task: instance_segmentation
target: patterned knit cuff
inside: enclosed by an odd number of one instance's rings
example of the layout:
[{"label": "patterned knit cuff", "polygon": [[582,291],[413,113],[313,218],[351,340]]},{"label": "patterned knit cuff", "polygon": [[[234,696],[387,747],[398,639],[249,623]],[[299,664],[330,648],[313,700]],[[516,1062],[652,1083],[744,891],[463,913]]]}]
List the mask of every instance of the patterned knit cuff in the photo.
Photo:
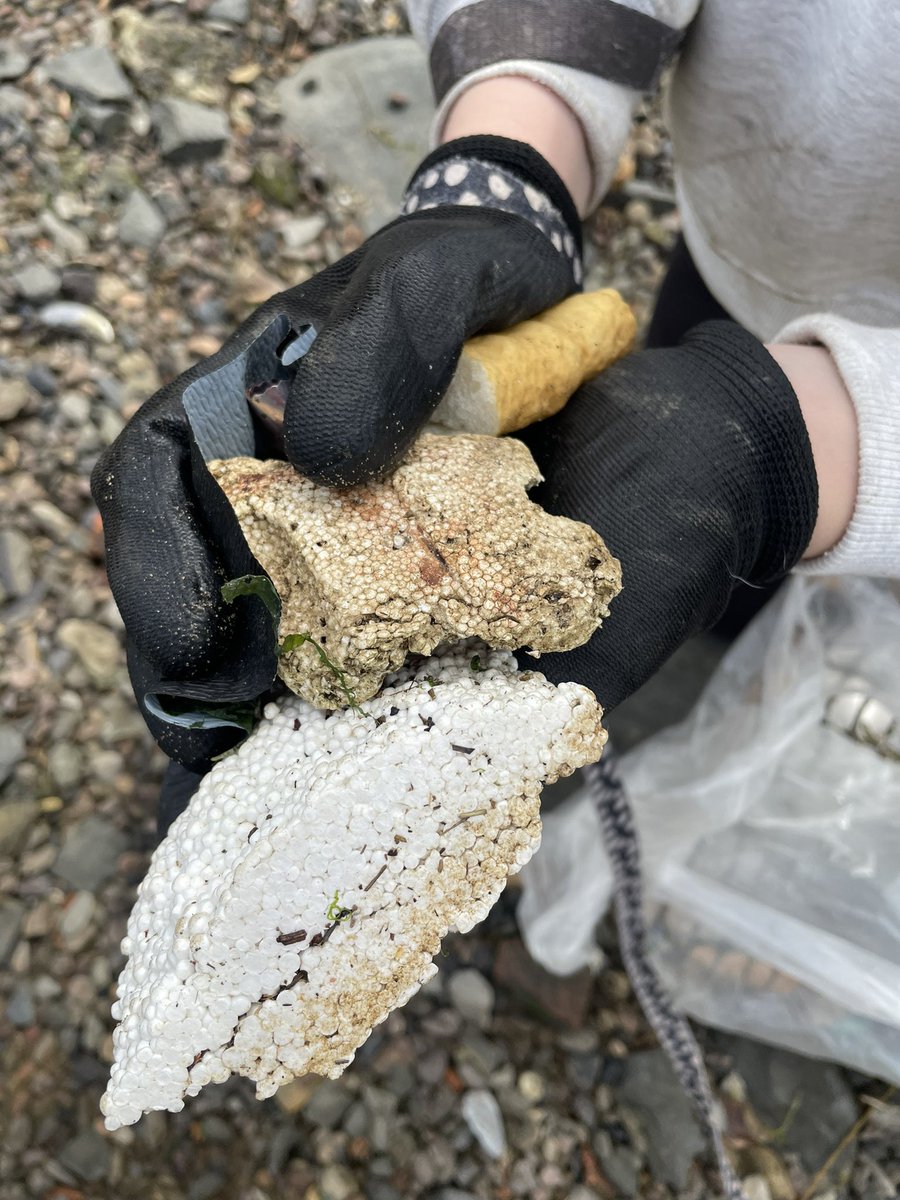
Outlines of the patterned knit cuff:
[{"label": "patterned knit cuff", "polygon": [[[540,230],[567,261],[577,286],[583,281],[580,227],[574,207],[563,184],[545,161],[529,147],[524,148],[529,154],[516,153],[514,166],[496,159],[513,157],[507,154],[485,156],[476,150],[495,150],[493,143],[508,141],[494,138],[472,139],[449,143],[427,158],[409,184],[402,200],[401,215],[447,205],[482,206],[501,210],[523,218]],[[543,170],[529,172],[528,154],[533,156]],[[509,141],[508,146],[518,148],[521,144]]]}]

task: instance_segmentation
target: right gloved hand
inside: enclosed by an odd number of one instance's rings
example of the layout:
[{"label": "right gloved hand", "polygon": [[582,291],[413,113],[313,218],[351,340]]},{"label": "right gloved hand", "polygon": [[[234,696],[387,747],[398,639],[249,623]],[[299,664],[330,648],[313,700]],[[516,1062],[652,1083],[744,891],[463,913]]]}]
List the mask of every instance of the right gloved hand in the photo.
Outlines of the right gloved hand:
[{"label": "right gloved hand", "polygon": [[[300,472],[323,482],[352,485],[385,472],[397,462],[437,404],[450,382],[463,342],[478,331],[503,328],[543,310],[575,290],[580,277],[577,219],[564,187],[540,155],[518,143],[479,137],[443,147],[423,163],[406,197],[406,214],[371,237],[359,249],[304,284],[274,297],[254,313],[214,356],[199,363],[148,400],[99,460],[92,476],[92,490],[103,520],[110,585],[125,623],[129,669],[139,705],[157,741],[170,757],[194,771],[208,770],[211,758],[238,742],[246,732],[225,713],[217,726],[187,718],[175,725],[163,715],[176,707],[205,709],[253,700],[269,686],[276,672],[274,621],[257,597],[245,596],[228,605],[221,597],[222,584],[241,575],[262,573],[247,547],[230,507],[205,467],[206,458],[222,456],[229,426],[247,415],[243,392],[247,371],[258,370],[261,345],[276,360],[272,331],[315,327],[316,338],[295,374],[284,413],[285,454]],[[188,416],[184,394],[202,392]]]}]

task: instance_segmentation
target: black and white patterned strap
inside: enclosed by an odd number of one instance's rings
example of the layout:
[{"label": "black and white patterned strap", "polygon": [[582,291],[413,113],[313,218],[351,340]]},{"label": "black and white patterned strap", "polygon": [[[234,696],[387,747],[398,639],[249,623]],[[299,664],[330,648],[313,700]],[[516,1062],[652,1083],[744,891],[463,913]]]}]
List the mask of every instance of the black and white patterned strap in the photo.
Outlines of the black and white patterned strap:
[{"label": "black and white patterned strap", "polygon": [[613,870],[615,911],[621,952],[631,982],[643,1012],[670,1060],[681,1085],[693,1104],[697,1117],[715,1150],[724,1195],[730,1200],[746,1200],[745,1194],[727,1156],[702,1053],[686,1018],[676,1011],[648,959],[643,904],[639,837],[614,758],[607,752],[601,762],[584,769],[584,775],[597,807],[606,850]]},{"label": "black and white patterned strap", "polygon": [[444,205],[483,206],[502,210],[525,218],[540,230],[569,262],[575,283],[580,284],[583,278],[581,254],[566,222],[545,193],[504,166],[458,155],[426,169],[413,180],[403,198],[401,209],[403,215]]}]

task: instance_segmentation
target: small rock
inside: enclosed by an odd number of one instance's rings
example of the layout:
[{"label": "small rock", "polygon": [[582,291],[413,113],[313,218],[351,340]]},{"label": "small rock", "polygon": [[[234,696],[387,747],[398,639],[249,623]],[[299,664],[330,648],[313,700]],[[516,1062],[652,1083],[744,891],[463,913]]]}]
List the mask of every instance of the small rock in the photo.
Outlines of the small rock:
[{"label": "small rock", "polygon": [[6,1017],[15,1026],[24,1028],[33,1024],[35,1016],[35,1008],[31,988],[28,982],[24,981],[16,985],[7,1003],[6,1010]]},{"label": "small rock", "polygon": [[491,1092],[485,1089],[475,1089],[467,1092],[463,1097],[461,1105],[462,1115],[471,1132],[485,1153],[492,1158],[501,1158],[506,1149],[506,1139],[503,1118],[497,1100]]},{"label": "small rock", "polygon": [[615,1188],[618,1195],[626,1197],[633,1197],[637,1194],[641,1164],[641,1156],[629,1146],[614,1146],[609,1134],[601,1130],[595,1136],[593,1145],[602,1171]]},{"label": "small rock", "polygon": [[122,833],[106,819],[91,814],[69,830],[54,868],[57,875],[75,888],[94,891],[115,873],[117,861],[126,844],[126,840]]},{"label": "small rock", "polygon": [[50,299],[58,293],[61,281],[60,274],[41,263],[32,263],[13,274],[12,279],[18,294],[28,301],[35,303],[43,302]]},{"label": "small rock", "polygon": [[327,223],[326,218],[322,215],[313,215],[306,217],[294,218],[287,221],[280,227],[280,234],[286,248],[293,251],[301,249],[317,239],[324,230]]},{"label": "small rock", "polygon": [[60,399],[58,403],[58,411],[69,423],[77,428],[81,427],[89,421],[91,409],[89,398],[79,392],[67,392]]},{"label": "small rock", "polygon": [[33,585],[33,576],[31,562],[31,544],[26,535],[15,529],[2,529],[0,533],[0,580],[6,593],[14,598],[25,596],[30,592]]},{"label": "small rock", "polygon": [[25,912],[25,907],[20,901],[4,897],[0,902],[0,967],[6,966],[18,939]]},{"label": "small rock", "polygon": [[228,121],[224,113],[216,109],[189,101],[173,98],[160,101],[154,107],[152,113],[153,124],[159,140],[161,154],[172,163],[197,162],[216,156],[221,152],[229,137]]},{"label": "small rock", "polygon": [[567,1195],[566,1200],[600,1200],[598,1193],[593,1189],[583,1184],[578,1184]]},{"label": "small rock", "polygon": [[104,1178],[109,1167],[110,1149],[108,1141],[93,1129],[88,1129],[77,1135],[64,1146],[58,1157],[59,1163],[84,1181],[93,1182]]},{"label": "small rock", "polygon": [[43,397],[50,398],[56,395],[58,386],[55,374],[46,364],[37,362],[31,365],[26,373],[26,377],[31,386]]},{"label": "small rock", "polygon": [[299,182],[297,168],[280,153],[272,151],[261,154],[251,176],[252,183],[265,198],[288,209],[295,207],[299,197]]},{"label": "small rock", "polygon": [[279,1088],[275,1095],[276,1102],[283,1112],[294,1114],[304,1109],[318,1088],[322,1085],[323,1081],[321,1077],[308,1075],[292,1080]]},{"label": "small rock", "polygon": [[58,931],[67,948],[74,951],[81,949],[88,942],[86,937],[98,908],[94,895],[87,891],[78,891],[63,911],[58,926]]},{"label": "small rock", "polygon": [[93,683],[98,687],[104,689],[113,685],[120,674],[123,660],[119,639],[112,630],[93,621],[77,618],[68,618],[61,623],[57,632],[57,640],[59,644],[73,653],[84,667]]},{"label": "small rock", "polygon": [[525,1099],[534,1104],[538,1103],[545,1097],[546,1087],[544,1079],[534,1071],[526,1070],[520,1074],[517,1083],[517,1087],[520,1093]]},{"label": "small rock", "polygon": [[88,305],[95,300],[97,291],[97,274],[93,268],[84,266],[68,266],[62,269],[61,286],[62,292],[66,297]]},{"label": "small rock", "polygon": [[359,1189],[355,1176],[348,1168],[338,1164],[332,1164],[325,1167],[319,1179],[319,1193],[322,1200],[346,1200],[358,1193]]},{"label": "small rock", "polygon": [[0,45],[0,82],[14,80],[25,74],[30,64],[30,58],[21,48],[11,41],[2,41]]},{"label": "small rock", "polygon": [[[734,1067],[745,1082],[747,1093],[755,1112],[768,1127],[779,1128],[785,1124],[784,1148],[798,1153],[808,1171],[817,1169],[858,1116],[857,1102],[844,1074],[838,1067],[732,1035],[720,1035],[718,1042],[730,1053]],[[849,1155],[842,1155],[840,1162],[845,1164]]]},{"label": "small rock", "polygon": [[19,730],[8,724],[0,724],[0,785],[2,785],[25,755],[25,738]]},{"label": "small rock", "polygon": [[508,938],[501,941],[494,961],[493,976],[495,985],[507,990],[523,1007],[536,1008],[550,1021],[562,1024],[571,1029],[578,1029],[584,1025],[592,991],[592,978],[590,969],[586,967],[573,975],[564,977],[554,975],[540,967],[531,957],[519,939]]},{"label": "small rock", "polygon": [[76,95],[100,102],[125,102],[131,99],[133,92],[130,82],[109,50],[98,46],[81,46],[47,63],[45,67],[48,77],[59,86]]},{"label": "small rock", "polygon": [[742,1181],[742,1183],[745,1200],[772,1200],[771,1190],[764,1176],[756,1174],[745,1177]]},{"label": "small rock", "polygon": [[468,1020],[476,1024],[483,1029],[489,1027],[492,1017],[495,997],[493,988],[486,978],[475,968],[467,968],[455,972],[449,980],[448,987],[449,997],[455,1008]]},{"label": "small rock", "polygon": [[315,23],[317,10],[317,0],[287,0],[287,6],[288,16],[292,18],[298,26],[301,32],[309,32]]},{"label": "small rock", "polygon": [[87,234],[80,229],[62,220],[52,211],[46,209],[41,213],[40,220],[41,227],[52,239],[58,250],[71,259],[81,259],[89,252],[90,243]]},{"label": "small rock", "polygon": [[40,810],[38,802],[29,798],[9,802],[0,806],[0,855],[11,855],[18,851],[27,833]]},{"label": "small rock", "polygon": [[19,415],[27,402],[29,395],[29,389],[26,380],[18,378],[1,378],[0,383],[0,423],[12,420]]},{"label": "small rock", "polygon": [[325,1080],[315,1091],[304,1110],[305,1117],[315,1126],[330,1130],[337,1128],[354,1098],[346,1085],[339,1080]]},{"label": "small rock", "polygon": [[144,192],[137,188],[131,192],[124,207],[118,226],[119,241],[124,244],[149,249],[156,245],[165,232],[166,226],[165,219],[159,209]]},{"label": "small rock", "polygon": [[249,0],[213,0],[205,14],[206,19],[213,21],[221,21],[236,25],[244,25],[250,17]]},{"label": "small rock", "polygon": [[189,1183],[187,1195],[189,1200],[210,1200],[223,1194],[222,1190],[226,1183],[225,1179],[220,1173],[213,1171],[204,1171]]},{"label": "small rock", "polygon": [[641,1116],[647,1135],[649,1164],[655,1176],[677,1190],[685,1188],[693,1159],[705,1149],[705,1140],[695,1122],[689,1100],[677,1079],[663,1050],[653,1050],[632,1055],[628,1061],[621,1096]]},{"label": "small rock", "polygon": [[100,141],[110,141],[121,136],[129,126],[129,116],[127,110],[118,105],[94,102],[85,100],[78,105],[78,114],[85,126],[92,131]]}]

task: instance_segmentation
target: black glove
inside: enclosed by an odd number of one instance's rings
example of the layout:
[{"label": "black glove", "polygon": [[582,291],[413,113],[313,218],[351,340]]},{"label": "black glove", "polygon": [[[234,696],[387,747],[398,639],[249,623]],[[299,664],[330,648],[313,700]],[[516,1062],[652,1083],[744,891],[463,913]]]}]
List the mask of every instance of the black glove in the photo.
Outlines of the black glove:
[{"label": "black glove", "polygon": [[[543,310],[576,289],[580,274],[577,218],[565,188],[543,159],[526,145],[497,138],[477,138],[447,145],[425,160],[407,194],[406,214],[370,238],[356,251],[306,283],[270,299],[213,355],[162,389],[142,407],[94,469],[91,487],[103,519],[110,584],[125,624],[130,675],[142,711],[157,741],[171,758],[196,771],[208,769],[211,759],[245,736],[232,702],[252,701],[272,683],[276,668],[274,620],[257,597],[245,596],[228,605],[221,597],[222,584],[237,576],[262,573],[247,547],[230,507],[205,467],[210,458],[269,452],[264,432],[251,418],[245,395],[272,380],[285,396],[284,441],[286,456],[302,473],[329,483],[352,484],[386,471],[399,459],[447,389],[464,340],[479,331],[502,328]],[[287,367],[286,344],[307,329],[316,336],[301,363]],[[211,720],[210,708],[227,709]]]},{"label": "black glove", "polygon": [[623,587],[602,627],[585,646],[567,653],[520,658],[555,681],[574,680],[589,686],[608,711],[641,686],[684,641],[718,621],[738,580],[762,587],[789,573],[810,542],[817,516],[817,477],[806,428],[794,391],[773,358],[756,339],[732,322],[714,321],[697,326],[676,349],[642,351],[625,358],[580,389],[560,413],[520,434],[528,444],[546,481],[530,495],[549,511],[590,523],[621,562]]}]

